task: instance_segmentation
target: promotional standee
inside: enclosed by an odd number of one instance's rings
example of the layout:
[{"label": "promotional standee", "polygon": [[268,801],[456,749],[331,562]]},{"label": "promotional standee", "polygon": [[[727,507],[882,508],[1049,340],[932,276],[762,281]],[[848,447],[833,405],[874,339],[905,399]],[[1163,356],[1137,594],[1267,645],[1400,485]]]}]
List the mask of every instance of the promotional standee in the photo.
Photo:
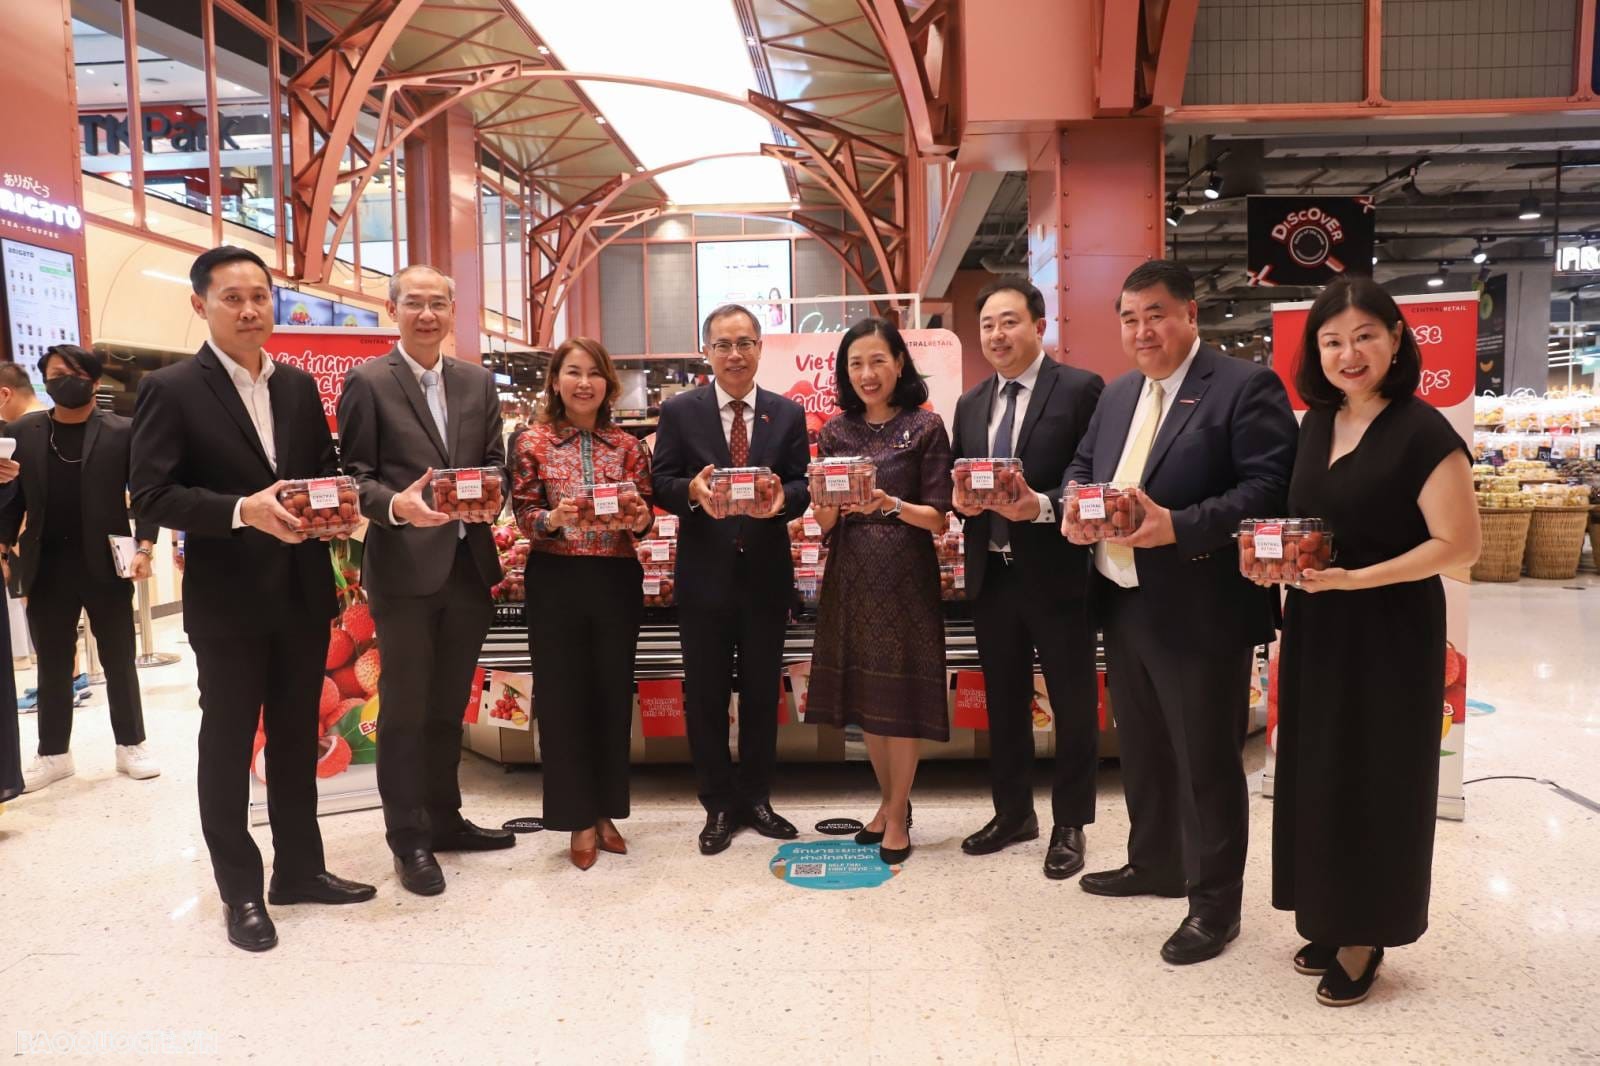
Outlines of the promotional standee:
[{"label": "promotional standee", "polygon": [[[1472,441],[1480,304],[1476,292],[1397,298],[1421,351],[1423,370],[1418,396],[1442,412],[1469,447]],[[1446,573],[1447,651],[1441,666],[1445,676],[1445,699],[1442,708],[1438,815],[1462,820],[1465,814],[1463,783],[1469,645],[1468,640],[1470,579],[1467,571]],[[1287,388],[1298,417],[1307,409],[1294,387],[1294,376],[1301,357],[1301,338],[1310,302],[1273,304],[1273,366]],[[1276,683],[1269,699],[1268,754],[1262,794],[1272,796],[1276,737]],[[1271,667],[1275,679],[1276,657]]]},{"label": "promotional standee", "polygon": [[[364,525],[352,540],[330,542],[330,576],[339,592],[339,614],[331,626],[324,680],[319,702],[319,755],[317,767],[320,814],[371,808],[379,804],[376,770],[379,704],[377,686],[382,663],[375,629],[360,580]],[[315,377],[330,428],[336,428],[337,404],[346,372],[363,361],[388,354],[399,334],[393,329],[304,328],[279,326],[264,347],[272,360],[299,368]],[[251,767],[251,821],[257,825],[267,820],[265,734],[258,723]]]}]

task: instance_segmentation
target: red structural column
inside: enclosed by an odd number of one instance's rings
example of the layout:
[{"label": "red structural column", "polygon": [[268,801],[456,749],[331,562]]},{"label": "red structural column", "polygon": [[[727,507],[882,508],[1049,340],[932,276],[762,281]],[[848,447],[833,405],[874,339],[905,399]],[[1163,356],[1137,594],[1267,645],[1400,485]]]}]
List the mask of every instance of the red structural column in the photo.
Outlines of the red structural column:
[{"label": "red structural column", "polygon": [[1123,278],[1138,264],[1162,254],[1162,121],[1154,119],[1104,119],[1068,124],[1051,137],[1040,138],[1038,150],[1029,163],[1029,274],[1045,295],[1049,320],[1045,344],[1064,362],[1090,369],[1109,380],[1131,368],[1120,346],[1119,327],[1114,308]]},{"label": "red structural column", "polygon": [[471,115],[458,105],[426,123],[421,131],[406,140],[407,264],[430,264],[455,280],[457,309],[455,357],[480,360],[483,297],[479,266],[481,238],[476,195],[477,173],[474,131]]}]

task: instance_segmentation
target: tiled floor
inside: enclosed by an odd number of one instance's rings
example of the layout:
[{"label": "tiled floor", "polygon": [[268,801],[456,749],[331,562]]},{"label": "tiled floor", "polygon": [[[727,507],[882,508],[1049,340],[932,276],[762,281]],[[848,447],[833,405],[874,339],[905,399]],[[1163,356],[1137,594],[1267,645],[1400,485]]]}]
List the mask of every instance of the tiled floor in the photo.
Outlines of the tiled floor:
[{"label": "tiled floor", "polygon": [[[115,776],[102,695],[79,717],[76,777],[9,804],[0,818],[0,1050],[39,1050],[49,1038],[146,1058],[194,1039],[206,1059],[294,1062],[920,1063],[1579,1062],[1600,1059],[1594,959],[1600,946],[1600,815],[1531,780],[1469,784],[1467,821],[1439,825],[1431,931],[1418,945],[1393,952],[1368,1004],[1333,1012],[1312,1002],[1315,981],[1292,972],[1293,923],[1267,907],[1270,801],[1255,799],[1243,934],[1219,960],[1181,970],[1161,963],[1156,950],[1183,915],[1182,901],[1103,900],[1040,876],[1042,841],[981,860],[961,855],[958,840],[988,816],[979,767],[929,763],[917,788],[917,851],[901,875],[876,890],[808,893],[767,874],[772,844],[747,832],[721,857],[702,859],[693,845],[700,818],[689,776],[676,767],[640,771],[627,857],[606,856],[587,874],[566,864],[559,836],[528,835],[511,852],[444,857],[450,890],[434,900],[405,894],[390,871],[377,811],[325,817],[322,828],[335,872],[379,884],[379,899],[358,908],[276,908],[281,947],[256,957],[227,946],[194,808],[192,660],[145,673],[151,737],[167,773],[144,784]],[[1494,708],[1468,721],[1468,776],[1530,774],[1600,800],[1600,581],[1475,588],[1472,697]],[[807,826],[826,814],[868,814],[866,767],[784,768],[778,809]],[[468,756],[462,774],[469,815],[485,825],[538,810],[538,779]],[[1100,819],[1090,832],[1090,868],[1119,865],[1127,825],[1115,766],[1102,772]],[[23,718],[24,748],[34,743],[33,718]]]}]

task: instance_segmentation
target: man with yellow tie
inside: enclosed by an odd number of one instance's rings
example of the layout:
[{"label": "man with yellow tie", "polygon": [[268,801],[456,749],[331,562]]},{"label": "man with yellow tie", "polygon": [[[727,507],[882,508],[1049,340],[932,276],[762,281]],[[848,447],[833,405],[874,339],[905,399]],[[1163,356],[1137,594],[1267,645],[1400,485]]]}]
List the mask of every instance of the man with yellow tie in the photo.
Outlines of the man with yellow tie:
[{"label": "man with yellow tie", "polygon": [[1275,595],[1241,578],[1234,535],[1241,518],[1283,514],[1298,431],[1284,388],[1269,368],[1229,358],[1199,340],[1194,280],[1185,267],[1159,259],[1140,266],[1124,282],[1118,304],[1122,345],[1136,368],[1107,386],[1066,478],[1068,485],[1110,482],[1136,486],[1144,520],[1131,535],[1097,545],[1091,598],[1104,632],[1109,690],[1116,721],[1130,825],[1127,866],[1081,877],[1082,889],[1096,895],[1189,897],[1188,916],[1161,949],[1164,960],[1177,966],[1213,958],[1238,934],[1248,829],[1248,794],[1242,762],[1253,648],[1272,639],[1278,613]]}]

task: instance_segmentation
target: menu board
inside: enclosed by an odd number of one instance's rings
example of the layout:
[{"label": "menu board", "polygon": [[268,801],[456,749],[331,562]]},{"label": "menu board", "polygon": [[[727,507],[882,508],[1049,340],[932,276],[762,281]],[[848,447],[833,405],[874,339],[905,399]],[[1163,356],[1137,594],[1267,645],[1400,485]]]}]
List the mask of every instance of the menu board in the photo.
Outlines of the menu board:
[{"label": "menu board", "polygon": [[42,395],[42,379],[38,371],[38,361],[49,347],[63,343],[80,344],[80,336],[75,267],[72,255],[9,239],[0,239],[0,256],[4,265],[8,325],[13,360],[25,368]]}]

